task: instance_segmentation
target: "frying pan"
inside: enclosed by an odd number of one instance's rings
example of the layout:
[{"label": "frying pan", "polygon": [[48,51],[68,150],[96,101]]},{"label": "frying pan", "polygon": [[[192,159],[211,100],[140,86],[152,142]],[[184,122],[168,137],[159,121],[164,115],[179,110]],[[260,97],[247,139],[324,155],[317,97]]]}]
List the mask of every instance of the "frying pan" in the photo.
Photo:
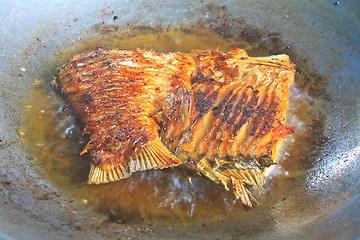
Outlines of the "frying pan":
[{"label": "frying pan", "polygon": [[[264,1],[260,0],[246,1],[213,1],[209,0],[195,1],[147,1],[143,0],[104,1],[36,0],[24,1],[0,1],[0,206],[0,239],[169,239],[355,239],[360,237],[360,189],[359,185],[360,135],[360,80],[358,72],[360,68],[360,1],[294,1],[286,0]],[[49,60],[61,56],[61,52],[87,39],[126,29],[141,27],[165,28],[169,26],[190,27],[199,25],[225,37],[229,35],[247,37],[252,41],[258,41],[260,31],[268,37],[265,41],[278,38],[290,48],[296,63],[301,61],[313,71],[321,75],[326,86],[321,94],[323,101],[323,121],[321,142],[301,169],[299,176],[292,178],[290,190],[276,192],[276,188],[265,193],[280,199],[265,207],[247,210],[243,218],[204,225],[200,224],[171,226],[141,222],[117,222],[104,213],[85,207],[70,195],[61,191],[42,174],[19,134],[24,106],[29,91],[38,73]]]}]

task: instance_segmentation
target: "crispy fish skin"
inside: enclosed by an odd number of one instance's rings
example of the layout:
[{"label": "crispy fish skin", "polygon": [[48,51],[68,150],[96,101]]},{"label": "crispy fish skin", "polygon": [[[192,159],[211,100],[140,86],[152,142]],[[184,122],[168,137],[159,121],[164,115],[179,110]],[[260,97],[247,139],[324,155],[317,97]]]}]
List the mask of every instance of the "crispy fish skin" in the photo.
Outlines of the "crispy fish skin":
[{"label": "crispy fish skin", "polygon": [[134,172],[149,169],[170,167],[182,164],[187,167],[217,183],[222,183],[227,190],[232,188],[236,197],[245,205],[252,206],[256,200],[251,193],[251,189],[261,189],[264,182],[263,170],[275,163],[276,153],[284,138],[293,132],[293,128],[285,124],[286,111],[289,99],[289,88],[294,80],[295,68],[286,55],[281,55],[259,58],[249,57],[243,49],[234,49],[225,54],[218,50],[194,51],[190,54],[178,53],[161,53],[144,50],[107,50],[99,49],[93,52],[76,55],[66,64],[58,69],[58,73],[53,82],[64,94],[73,110],[84,126],[83,133],[88,136],[89,140],[82,153],[89,152],[93,155],[89,177],[89,183],[100,183],[113,181],[128,177]]},{"label": "crispy fish skin", "polygon": [[283,55],[266,58],[249,58],[243,49],[233,49],[227,55],[217,50],[194,51],[192,55],[198,67],[197,77],[193,79],[192,87],[194,94],[194,106],[191,113],[191,131],[193,135],[192,140],[181,144],[181,149],[191,152],[196,151],[209,157],[216,155],[221,157],[230,156],[235,157],[240,154],[255,158],[266,156],[275,159],[278,140],[283,138],[293,131],[291,127],[284,125],[289,98],[289,88],[293,83],[295,70],[287,56]]},{"label": "crispy fish skin", "polygon": [[[89,177],[89,183],[101,183],[114,181],[131,176],[132,172],[149,169],[171,167],[182,163],[181,161],[168,151],[159,138],[156,113],[169,111],[174,101],[191,102],[183,99],[191,95],[191,77],[196,68],[193,61],[188,55],[179,53],[161,53],[143,50],[111,50],[97,49],[96,51],[76,55],[69,62],[59,69],[57,75],[54,79],[53,84],[58,85],[72,108],[84,127],[82,133],[88,137],[89,141],[83,150],[81,154],[89,152],[93,155]],[[190,106],[182,104],[182,115],[186,116]],[[181,98],[177,97],[177,92],[182,92]]]},{"label": "crispy fish skin", "polygon": [[243,49],[234,49],[227,54],[215,50],[195,51],[191,53],[197,66],[198,71],[192,82],[194,96],[193,105],[190,115],[192,125],[187,129],[182,129],[182,132],[174,131],[177,125],[172,123],[172,119],[166,119],[160,136],[167,147],[190,168],[216,182],[224,185],[226,189],[233,188],[236,197],[241,199],[242,203],[250,207],[256,201],[250,192],[251,188],[262,188],[264,181],[263,170],[273,164],[276,157],[277,150],[284,138],[293,132],[293,128],[284,124],[289,97],[289,88],[294,80],[294,66],[285,55],[274,56],[267,58],[249,58]]}]

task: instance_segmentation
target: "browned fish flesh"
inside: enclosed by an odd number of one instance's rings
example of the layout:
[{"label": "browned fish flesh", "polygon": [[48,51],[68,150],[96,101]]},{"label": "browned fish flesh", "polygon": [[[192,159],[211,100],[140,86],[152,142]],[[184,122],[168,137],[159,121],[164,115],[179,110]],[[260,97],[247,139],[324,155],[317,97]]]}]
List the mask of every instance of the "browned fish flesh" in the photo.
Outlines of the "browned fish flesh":
[{"label": "browned fish flesh", "polygon": [[257,58],[248,56],[243,49],[234,49],[225,54],[218,50],[194,51],[190,53],[162,53],[149,50],[110,50],[98,49],[92,52],[78,54],[58,70],[53,83],[69,103],[83,127],[83,133],[89,140],[81,153],[89,152],[92,158],[88,182],[96,184],[110,182],[129,177],[133,172],[177,166],[181,164],[208,178],[217,183],[223,184],[226,189],[232,188],[236,197],[245,205],[252,206],[256,200],[250,192],[252,188],[262,188],[264,181],[263,171],[274,163],[277,151],[283,139],[293,132],[293,128],[286,125],[285,120],[289,96],[289,88],[294,80],[295,68],[286,55]]},{"label": "browned fish flesh", "polygon": [[289,97],[289,88],[294,80],[294,68],[287,55],[274,56],[267,58],[254,58],[248,57],[245,51],[240,49],[233,49],[227,55],[217,50],[195,51],[191,54],[197,66],[197,74],[192,78],[193,101],[190,115],[191,121],[191,127],[179,131],[176,127],[178,123],[173,123],[176,116],[165,120],[163,124],[165,128],[160,133],[164,143],[186,165],[217,183],[222,183],[226,189],[233,188],[236,197],[241,199],[242,203],[249,206],[256,201],[250,192],[250,187],[261,188],[264,182],[263,170],[273,164],[282,139],[293,132],[293,128],[284,124]]}]

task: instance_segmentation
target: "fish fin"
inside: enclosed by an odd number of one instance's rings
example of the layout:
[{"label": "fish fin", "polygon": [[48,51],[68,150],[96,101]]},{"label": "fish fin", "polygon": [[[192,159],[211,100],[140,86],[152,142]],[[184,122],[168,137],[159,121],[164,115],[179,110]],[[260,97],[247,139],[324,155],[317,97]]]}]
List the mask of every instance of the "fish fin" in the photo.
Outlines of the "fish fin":
[{"label": "fish fin", "polygon": [[198,164],[197,162],[196,168],[201,174],[207,177],[211,180],[216,183],[220,183],[224,186],[226,190],[229,190],[229,187],[232,187],[235,197],[241,201],[245,206],[253,207],[254,203],[258,203],[256,199],[252,193],[250,189],[263,190],[264,179],[262,170],[256,169],[245,169],[241,170],[239,169],[235,170],[231,169],[219,169],[221,168],[214,169],[209,162],[204,157]]},{"label": "fish fin", "polygon": [[247,169],[231,173],[229,177],[231,182],[235,197],[238,199],[240,199],[243,204],[250,207],[253,207],[254,203],[258,204],[258,202],[250,190],[251,188],[254,189],[261,190],[263,191],[264,178],[262,172],[262,171],[254,169]]},{"label": "fish fin", "polygon": [[130,158],[129,164],[129,168],[130,172],[142,171],[152,169],[161,169],[176,166],[182,164],[182,162],[169,151],[164,145],[159,138],[154,139],[156,140],[150,142],[145,146],[137,150]]},{"label": "fish fin", "polygon": [[243,204],[247,206],[252,207],[253,206],[252,202],[250,198],[252,195],[250,191],[246,188],[241,180],[238,179],[232,176],[230,176],[230,178],[233,188],[234,194],[237,199],[240,199]]},{"label": "fish fin", "polygon": [[92,163],[90,163],[90,169],[88,177],[88,184],[95,184],[106,183],[111,182],[130,177],[131,175],[124,167],[123,165],[119,164],[116,166],[102,167],[104,166],[97,166]]},{"label": "fish fin", "polygon": [[91,162],[90,166],[90,170],[88,178],[88,184],[95,184],[106,183],[120,180],[126,178],[130,177],[133,172],[142,171],[152,169],[161,169],[176,166],[183,163],[171,153],[164,145],[159,138],[154,139],[156,140],[150,142],[143,147],[137,150],[125,163],[103,164],[97,166]]}]

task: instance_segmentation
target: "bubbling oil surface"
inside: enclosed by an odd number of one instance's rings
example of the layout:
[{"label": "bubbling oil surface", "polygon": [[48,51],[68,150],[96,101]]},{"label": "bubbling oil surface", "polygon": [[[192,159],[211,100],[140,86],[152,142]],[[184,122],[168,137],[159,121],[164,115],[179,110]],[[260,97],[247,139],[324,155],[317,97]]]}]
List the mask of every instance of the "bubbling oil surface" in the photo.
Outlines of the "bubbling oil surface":
[{"label": "bubbling oil surface", "polygon": [[[214,183],[203,177],[192,177],[192,184],[188,180],[188,173],[180,168],[144,171],[133,174],[130,178],[111,183],[98,185],[87,185],[87,178],[89,167],[89,157],[79,155],[87,140],[81,136],[81,131],[67,103],[59,96],[55,92],[50,83],[55,70],[64,63],[73,55],[81,51],[89,51],[98,47],[109,48],[132,49],[138,48],[153,49],[157,51],[176,51],[187,52],[194,50],[218,48],[225,52],[235,47],[243,48],[252,56],[265,56],[271,54],[270,50],[266,47],[244,41],[240,39],[225,39],[207,29],[167,30],[139,29],[114,34],[95,39],[88,40],[79,45],[61,52],[54,59],[34,81],[33,87],[30,91],[24,114],[25,131],[29,150],[36,160],[42,175],[64,193],[69,195],[78,201],[91,207],[108,214],[113,218],[129,221],[159,221],[164,223],[184,221],[189,222],[214,222],[244,215],[248,210],[233,196],[232,191],[228,192],[221,186]],[[257,198],[262,206],[269,206],[279,199],[281,195],[267,199],[267,193],[273,191],[284,191],[292,186],[287,186],[287,179],[297,175],[303,165],[303,161],[315,148],[318,137],[319,128],[320,101],[310,93],[312,88],[316,90],[311,74],[297,73],[294,85],[291,89],[287,123],[295,127],[295,133],[287,138],[278,156],[279,163],[274,173],[267,181],[265,193],[258,194]],[[273,186],[272,182],[278,182]]]}]

